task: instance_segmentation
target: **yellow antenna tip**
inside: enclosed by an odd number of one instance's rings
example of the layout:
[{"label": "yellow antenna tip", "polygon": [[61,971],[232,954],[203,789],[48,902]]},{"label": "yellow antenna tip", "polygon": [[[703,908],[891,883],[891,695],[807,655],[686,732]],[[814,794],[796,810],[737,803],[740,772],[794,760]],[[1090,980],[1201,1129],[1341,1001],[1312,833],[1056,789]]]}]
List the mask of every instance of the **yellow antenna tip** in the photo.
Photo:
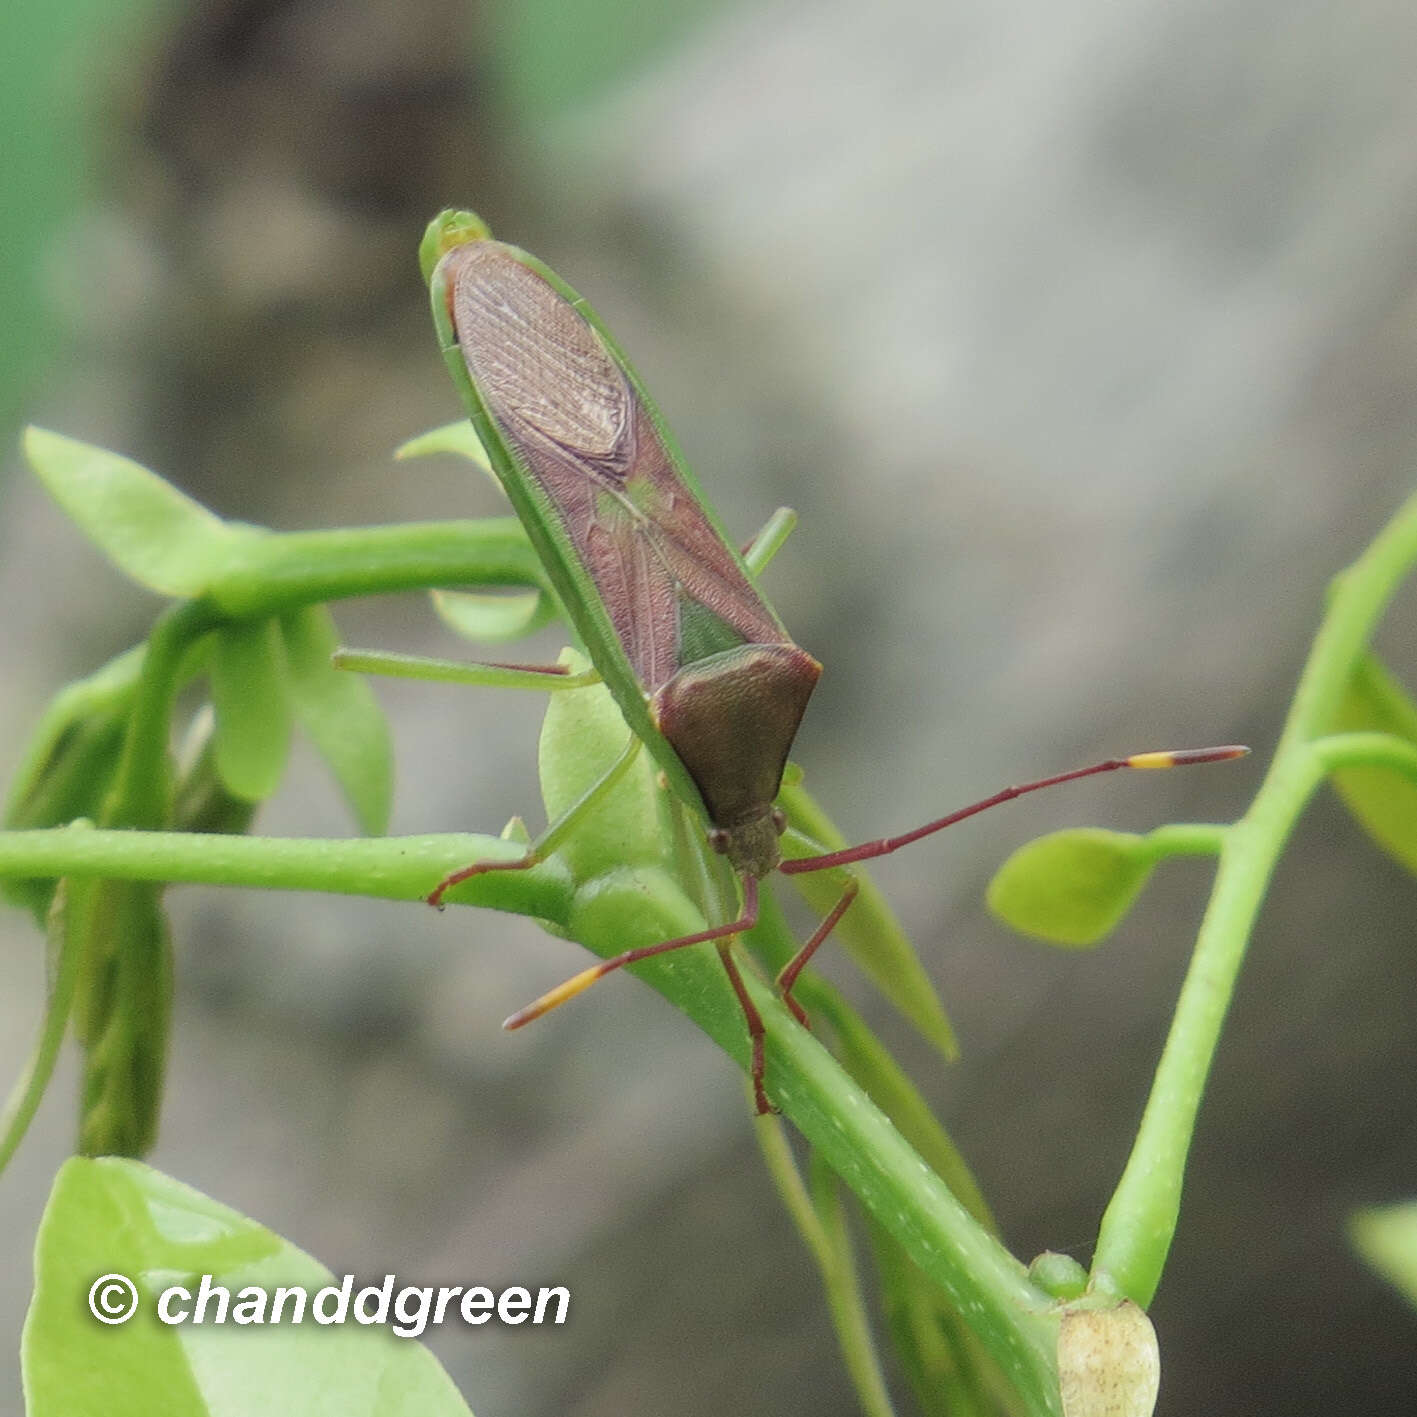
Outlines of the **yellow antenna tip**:
[{"label": "yellow antenna tip", "polygon": [[1234,760],[1247,755],[1251,749],[1242,745],[1226,745],[1210,748],[1155,751],[1133,755],[1125,760],[1125,767],[1146,770],[1158,770],[1181,766]]}]

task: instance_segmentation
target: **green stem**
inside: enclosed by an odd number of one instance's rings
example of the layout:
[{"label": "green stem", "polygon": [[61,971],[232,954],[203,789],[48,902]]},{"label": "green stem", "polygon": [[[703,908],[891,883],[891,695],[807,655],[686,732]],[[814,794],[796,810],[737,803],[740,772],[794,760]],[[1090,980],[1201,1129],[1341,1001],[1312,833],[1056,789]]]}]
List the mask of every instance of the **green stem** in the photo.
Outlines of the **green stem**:
[{"label": "green stem", "polygon": [[1221,852],[1229,827],[1217,824],[1186,823],[1165,825],[1148,833],[1145,839],[1157,861],[1173,856],[1217,856]]},{"label": "green stem", "polygon": [[355,596],[451,586],[510,586],[547,588],[546,578],[517,520],[511,517],[276,534],[242,543],[240,558],[210,585],[206,598],[227,617],[242,618],[276,614],[301,605]]},{"label": "green stem", "polygon": [[[305,839],[100,829],[78,824],[49,830],[0,832],[0,876],[98,878],[316,891],[407,901],[422,900],[436,882],[469,862],[481,859],[520,859],[525,849],[518,843],[477,835],[429,835],[397,838]],[[562,923],[568,910],[569,886],[555,865],[548,863],[525,871],[488,873],[474,878],[450,893],[450,900],[514,911]]]},{"label": "green stem", "polygon": [[1251,930],[1279,856],[1312,792],[1340,759],[1395,763],[1401,755],[1383,735],[1350,735],[1322,740],[1387,602],[1417,558],[1417,497],[1412,497],[1355,564],[1335,580],[1328,609],[1303,672],[1270,769],[1248,813],[1224,833],[1215,884],[1132,1152],[1101,1224],[1092,1278],[1097,1288],[1117,1292],[1146,1306],[1154,1295],[1175,1232],[1185,1166],[1198,1108]]},{"label": "green stem", "polygon": [[[749,972],[746,983],[767,1024],[770,1085],[774,1096],[831,1165],[968,1319],[1038,1412],[1053,1412],[1056,1388],[1052,1369],[1056,1324],[1045,1312],[1047,1299],[1029,1283],[1024,1268],[981,1227],[809,1032],[799,1026],[772,992]],[[474,858],[517,859],[525,849],[520,843],[479,836],[448,835],[342,840],[311,840],[97,829],[80,824],[49,830],[0,833],[0,875],[187,882],[338,893],[417,901],[442,877]],[[606,911],[596,931],[587,917],[572,921],[572,885],[554,860],[527,870],[486,873],[457,887],[457,899],[541,918],[578,934],[601,954],[615,953],[638,938],[661,939],[702,927],[698,917],[652,909],[633,872],[620,884],[621,901],[608,886],[591,892],[597,912]],[[748,1043],[740,1012],[711,952],[638,966],[637,971],[682,1007],[744,1067]]]},{"label": "green stem", "polygon": [[168,754],[169,725],[188,650],[219,621],[210,608],[201,602],[182,602],[169,607],[159,618],[146,645],[119,765],[101,817],[105,827],[157,828],[167,821],[171,787]]},{"label": "green stem", "polygon": [[812,1152],[810,1168],[811,1196],[827,1242],[823,1272],[828,1302],[838,1340],[865,1417],[895,1417],[864,1305],[838,1178],[817,1152]]},{"label": "green stem", "polygon": [[756,1117],[756,1134],[768,1170],[787,1209],[807,1245],[819,1270],[842,1356],[862,1411],[869,1417],[895,1417],[865,1308],[836,1177],[819,1161],[814,1165],[812,1194],[808,1192],[792,1156],[782,1123],[774,1115]]},{"label": "green stem", "polygon": [[[766,1022],[770,1093],[827,1162],[942,1291],[981,1339],[1036,1413],[1056,1412],[1056,1320],[1047,1314],[1048,1299],[1030,1283],[1025,1270],[972,1216],[894,1127],[808,1031],[799,1027],[772,993],[750,976],[746,982]],[[728,1016],[728,1035],[695,1014],[697,1019],[725,1049],[745,1063],[747,1051],[740,1021]]]},{"label": "green stem", "polygon": [[1354,732],[1332,735],[1316,740],[1310,747],[1326,773],[1357,767],[1381,767],[1390,769],[1417,781],[1417,745],[1391,734],[1379,732]]}]

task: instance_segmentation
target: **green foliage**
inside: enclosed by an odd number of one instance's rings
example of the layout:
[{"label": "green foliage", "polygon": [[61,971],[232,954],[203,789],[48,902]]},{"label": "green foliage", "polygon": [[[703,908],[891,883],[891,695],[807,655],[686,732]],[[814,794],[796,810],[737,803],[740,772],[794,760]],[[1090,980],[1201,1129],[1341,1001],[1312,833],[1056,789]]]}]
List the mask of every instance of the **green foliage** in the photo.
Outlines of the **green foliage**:
[{"label": "green foliage", "polygon": [[57,502],[100,550],[135,581],[162,595],[192,597],[206,591],[241,544],[260,533],[253,528],[226,523],[161,478],[126,457],[32,426],[25,434],[25,453],[34,471]]},{"label": "green foliage", "polygon": [[210,672],[212,701],[215,712],[215,762],[221,780],[235,796],[259,803],[274,794],[283,776],[291,740],[292,719],[283,646],[274,620],[236,622],[214,633]]},{"label": "green foliage", "polygon": [[1088,947],[1104,939],[1125,916],[1148,881],[1156,858],[1145,837],[1099,829],[1072,829],[1042,837],[1017,850],[1000,869],[988,887],[987,902],[994,914],[1018,931],[1063,946]]},{"label": "green foliage", "polygon": [[[161,892],[174,879],[321,889],[413,900],[466,859],[518,860],[528,839],[517,822],[502,836],[318,842],[242,839],[256,804],[277,788],[295,722],[325,755],[364,831],[383,831],[389,814],[389,734],[365,683],[330,667],[336,636],[325,602],[342,595],[459,585],[513,592],[502,605],[464,604],[450,616],[479,638],[511,638],[556,607],[523,535],[505,521],[280,535],[225,524],[132,462],[38,432],[26,445],[49,486],[120,568],[179,600],[162,613],[148,642],[58,695],[32,737],[7,800],[0,864],[10,897],[50,920],[52,991],[34,1057],[6,1112],[0,1165],[14,1149],[42,1093],[67,1025],[85,1049],[80,1148],[138,1154],[153,1141],[166,1065],[171,963]],[[1381,611],[1417,557],[1417,500],[1339,582],[1272,765],[1251,809],[1232,826],[1170,825],[1139,837],[1089,828],[1054,834],[1016,852],[990,886],[990,906],[1017,927],[1067,945],[1095,944],[1125,913],[1158,862],[1174,854],[1217,857],[1217,884],[1134,1150],[1104,1219],[1091,1273],[1056,1255],[1025,1268],[999,1245],[985,1201],[948,1134],[864,1020],[821,977],[803,976],[796,994],[816,1026],[805,1031],[751,970],[745,983],[766,1024],[769,1092],[806,1140],[805,1174],[773,1119],[759,1129],[774,1177],[819,1266],[852,1381],[867,1412],[891,1410],[844,1202],[849,1191],[863,1205],[883,1314],[907,1382],[930,1417],[994,1411],[1005,1386],[1019,1412],[1058,1413],[1059,1301],[1150,1300],[1174,1233],[1186,1147],[1246,940],[1280,850],[1314,789],[1329,775],[1380,845],[1410,865],[1417,750],[1413,705],[1366,651]],[[299,1346],[256,1374],[231,1369],[232,1391],[212,1389],[204,1332],[135,1328],[121,1359],[90,1356],[111,1334],[75,1324],[75,1274],[97,1254],[122,1269],[111,1241],[122,1225],[138,1272],[214,1270],[238,1276],[313,1263],[250,1223],[141,1168],[108,1162],[65,1167],[40,1239],[40,1273],[25,1345],[31,1412],[87,1412],[83,1373],[110,1365],[105,1411],[149,1410],[155,1393],[178,1412],[267,1410],[303,1382],[368,1411],[370,1392],[408,1394],[407,1410],[442,1411],[452,1392],[436,1367],[385,1375],[384,1358],[342,1357],[337,1375]],[[492,670],[482,681],[552,689],[540,747],[541,790],[548,819],[587,804],[536,868],[477,875],[448,898],[527,914],[604,957],[699,930],[737,908],[731,876],[645,752],[635,754],[617,704],[568,651],[565,677]],[[838,932],[875,986],[944,1054],[955,1040],[932,984],[886,903],[865,880]],[[738,1004],[711,950],[683,950],[633,967],[746,1067],[749,1049]],[[842,841],[793,769],[782,792],[789,856]],[[747,946],[767,969],[779,970],[798,945],[768,893]],[[1392,1274],[1411,1251],[1407,1226],[1359,1221],[1359,1244]],[[207,685],[177,762],[170,755],[180,690]],[[792,878],[819,908],[836,900],[842,872]],[[423,444],[478,459],[467,439],[443,431]],[[173,1215],[204,1227],[200,1242],[163,1227]],[[140,1382],[145,1407],[122,1405]]]},{"label": "green foliage", "polygon": [[[264,1417],[272,1413],[358,1413],[373,1417],[467,1417],[468,1409],[436,1359],[418,1342],[354,1322],[331,1326],[312,1323],[244,1327],[161,1323],[156,1314],[157,1298],[171,1284],[195,1290],[207,1273],[235,1298],[244,1287],[302,1286],[312,1296],[334,1278],[323,1266],[260,1224],[133,1160],[74,1158],[61,1167],[39,1227],[33,1296],[21,1346],[27,1417]],[[138,1312],[122,1326],[102,1324],[91,1317],[84,1298],[98,1275],[126,1275],[138,1288]]]},{"label": "green foliage", "polygon": [[457,633],[469,640],[486,644],[501,644],[521,639],[552,622],[557,614],[554,599],[545,591],[517,592],[503,595],[445,591],[433,591],[432,602],[439,618]]},{"label": "green foliage", "polygon": [[395,451],[395,459],[402,460],[442,454],[452,454],[470,461],[484,473],[494,486],[501,490],[488,455],[471,423],[466,418],[456,422],[438,427],[403,443]]},{"label": "green foliage", "polygon": [[86,1155],[144,1155],[156,1141],[166,1068],[173,978],[171,937],[163,904],[163,888],[159,883],[94,878],[69,880],[60,904],[60,925],[67,937],[63,947],[77,956],[77,986],[74,998],[74,1036],[84,1050],[78,1149]]},{"label": "green foliage", "polygon": [[[94,674],[65,687],[53,700],[33,730],[6,798],[3,823],[12,830],[55,827],[82,818],[98,819],[115,773],[143,657],[141,645],[122,654]],[[57,883],[51,880],[0,879],[0,891],[9,902],[29,908],[43,922]]]},{"label": "green foliage", "polygon": [[[0,205],[0,324],[0,438],[8,445],[18,413],[42,366],[59,345],[58,326],[46,295],[51,282],[41,278],[73,238],[94,146],[111,136],[103,109],[113,100],[113,80],[124,73],[123,62],[145,44],[148,21],[161,11],[148,0],[48,0],[44,4],[20,2],[6,6],[3,44],[0,48],[0,130],[5,136],[5,200]],[[73,272],[72,258],[62,269]]]},{"label": "green foliage", "polygon": [[1371,1268],[1391,1283],[1413,1307],[1417,1309],[1417,1200],[1388,1206],[1368,1208],[1357,1212],[1350,1218],[1350,1235],[1355,1248]]},{"label": "green foliage", "polygon": [[389,726],[368,683],[358,676],[339,672],[330,660],[338,644],[338,634],[327,608],[310,604],[280,618],[280,627],[285,653],[285,686],[297,722],[310,738],[332,771],[361,831],[373,836],[386,832],[392,804],[393,768]]},{"label": "green foliage", "polygon": [[[1417,782],[1390,766],[1379,764],[1340,770],[1332,774],[1333,785],[1354,816],[1378,846],[1413,873],[1417,875]],[[1417,746],[1417,706],[1400,684],[1372,654],[1360,657],[1332,723],[1333,732],[1377,732]]]}]

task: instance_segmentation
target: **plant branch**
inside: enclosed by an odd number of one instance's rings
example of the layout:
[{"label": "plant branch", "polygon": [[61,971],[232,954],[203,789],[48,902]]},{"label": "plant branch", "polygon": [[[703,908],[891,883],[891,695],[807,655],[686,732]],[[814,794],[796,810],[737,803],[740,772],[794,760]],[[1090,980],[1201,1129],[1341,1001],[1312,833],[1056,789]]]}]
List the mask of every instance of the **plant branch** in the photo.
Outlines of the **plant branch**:
[{"label": "plant branch", "polygon": [[[452,834],[354,839],[306,839],[100,829],[78,823],[51,830],[0,832],[0,876],[97,878],[301,890],[410,901],[421,901],[436,882],[473,859],[519,859],[523,846],[489,836]],[[561,872],[550,862],[525,871],[487,873],[466,883],[450,894],[455,901],[515,911],[560,923],[566,916],[570,889]]]},{"label": "plant branch", "polygon": [[1279,856],[1312,793],[1332,767],[1375,758],[1397,767],[1414,756],[1384,735],[1367,734],[1322,740],[1386,605],[1417,558],[1417,496],[1410,499],[1357,562],[1335,579],[1328,607],[1305,666],[1271,767],[1247,814],[1224,833],[1215,884],[1132,1152],[1102,1222],[1093,1267],[1093,1285],[1126,1296],[1145,1307],[1154,1295],[1175,1232],[1185,1166],[1198,1109],[1236,979],[1254,923]]}]

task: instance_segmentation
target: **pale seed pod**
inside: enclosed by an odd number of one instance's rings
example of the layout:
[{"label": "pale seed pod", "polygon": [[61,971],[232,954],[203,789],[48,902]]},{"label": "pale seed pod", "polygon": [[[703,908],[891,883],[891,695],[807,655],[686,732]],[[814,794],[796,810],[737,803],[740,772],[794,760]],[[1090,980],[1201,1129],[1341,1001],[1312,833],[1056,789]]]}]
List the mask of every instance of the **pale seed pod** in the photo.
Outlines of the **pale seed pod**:
[{"label": "pale seed pod", "polygon": [[1064,1417],[1151,1417],[1156,1404],[1160,1375],[1159,1352],[1154,1329],[1145,1312],[1130,1300],[1110,1309],[1079,1309],[1063,1313],[1056,1354]]}]

